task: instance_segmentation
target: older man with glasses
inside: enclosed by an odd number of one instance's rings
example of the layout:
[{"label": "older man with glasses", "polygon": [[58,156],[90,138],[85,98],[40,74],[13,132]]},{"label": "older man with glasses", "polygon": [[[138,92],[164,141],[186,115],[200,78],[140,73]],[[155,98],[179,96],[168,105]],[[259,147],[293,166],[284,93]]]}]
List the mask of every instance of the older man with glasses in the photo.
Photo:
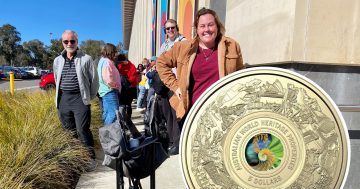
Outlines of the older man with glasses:
[{"label": "older man with glasses", "polygon": [[96,96],[99,85],[96,66],[90,56],[80,51],[77,46],[78,44],[78,37],[76,32],[69,30],[65,30],[62,35],[62,42],[64,49],[61,54],[54,59],[53,67],[56,85],[56,96],[55,101],[58,111],[58,115],[64,129],[71,132],[73,136],[79,138],[88,148],[92,160],[86,170],[87,171],[92,171],[96,169],[97,164],[95,160],[94,142],[92,134],[90,130],[91,113],[90,108],[90,100]]}]

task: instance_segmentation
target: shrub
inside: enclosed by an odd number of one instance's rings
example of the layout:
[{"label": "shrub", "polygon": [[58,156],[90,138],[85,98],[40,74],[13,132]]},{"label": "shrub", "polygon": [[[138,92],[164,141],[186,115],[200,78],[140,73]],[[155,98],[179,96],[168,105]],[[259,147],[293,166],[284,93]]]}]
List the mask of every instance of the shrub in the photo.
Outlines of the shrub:
[{"label": "shrub", "polygon": [[[58,119],[57,113],[54,102],[54,92],[33,91],[35,92],[17,92],[13,97],[6,93],[0,93],[0,188],[73,188],[77,181],[77,176],[82,172],[89,161],[90,157],[85,147],[81,144],[79,140],[72,138],[71,135],[63,130]],[[94,133],[94,139],[98,139],[97,134]],[[92,117],[99,117],[95,112]],[[93,129],[95,132],[99,126]]]}]

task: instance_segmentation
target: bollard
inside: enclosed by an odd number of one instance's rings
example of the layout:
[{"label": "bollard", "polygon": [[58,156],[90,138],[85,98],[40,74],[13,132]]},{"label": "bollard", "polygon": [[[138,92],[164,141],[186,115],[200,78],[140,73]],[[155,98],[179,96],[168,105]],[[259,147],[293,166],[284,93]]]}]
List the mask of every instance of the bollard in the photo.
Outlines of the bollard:
[{"label": "bollard", "polygon": [[10,71],[12,72],[9,72],[10,78],[10,93],[13,97],[14,95],[14,72]]}]

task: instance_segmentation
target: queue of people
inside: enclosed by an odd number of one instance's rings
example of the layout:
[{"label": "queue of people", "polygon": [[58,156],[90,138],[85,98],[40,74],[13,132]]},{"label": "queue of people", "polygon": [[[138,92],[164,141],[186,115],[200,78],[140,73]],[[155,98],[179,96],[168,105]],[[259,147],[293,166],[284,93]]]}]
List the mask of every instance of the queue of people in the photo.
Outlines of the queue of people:
[{"label": "queue of people", "polygon": [[76,32],[69,30],[64,31],[62,38],[64,50],[54,61],[54,69],[56,84],[56,104],[59,114],[59,118],[64,128],[78,138],[87,146],[94,161],[89,166],[89,170],[96,168],[93,136],[90,130],[90,100],[98,96],[101,103],[103,125],[107,126],[116,120],[115,110],[124,105],[130,118],[132,113],[131,104],[136,99],[136,111],[144,113],[147,109],[150,99],[156,97],[165,121],[169,138],[169,146],[168,151],[170,155],[178,154],[180,135],[184,121],[189,110],[203,92],[219,79],[231,73],[244,68],[240,46],[235,40],[225,36],[225,29],[215,11],[203,7],[197,12],[194,22],[196,36],[192,39],[187,39],[179,33],[178,26],[175,20],[170,19],[165,22],[163,29],[167,38],[161,46],[159,57],[154,56],[149,59],[145,58],[137,67],[123,54],[118,54],[116,48],[113,44],[107,43],[101,50],[101,58],[96,66],[90,56],[83,53],[77,48],[78,40]]}]

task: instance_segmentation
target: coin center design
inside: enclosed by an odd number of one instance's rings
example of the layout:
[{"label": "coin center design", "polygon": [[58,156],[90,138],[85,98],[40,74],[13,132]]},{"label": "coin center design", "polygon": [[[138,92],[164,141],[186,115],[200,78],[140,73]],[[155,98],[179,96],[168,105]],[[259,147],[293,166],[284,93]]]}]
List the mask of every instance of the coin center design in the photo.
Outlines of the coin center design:
[{"label": "coin center design", "polygon": [[260,133],[251,138],[248,142],[246,146],[245,155],[247,163],[254,169],[260,171],[265,171],[273,169],[279,166],[283,157],[284,153],[284,149],[283,145],[280,140],[275,136],[269,133]]}]

